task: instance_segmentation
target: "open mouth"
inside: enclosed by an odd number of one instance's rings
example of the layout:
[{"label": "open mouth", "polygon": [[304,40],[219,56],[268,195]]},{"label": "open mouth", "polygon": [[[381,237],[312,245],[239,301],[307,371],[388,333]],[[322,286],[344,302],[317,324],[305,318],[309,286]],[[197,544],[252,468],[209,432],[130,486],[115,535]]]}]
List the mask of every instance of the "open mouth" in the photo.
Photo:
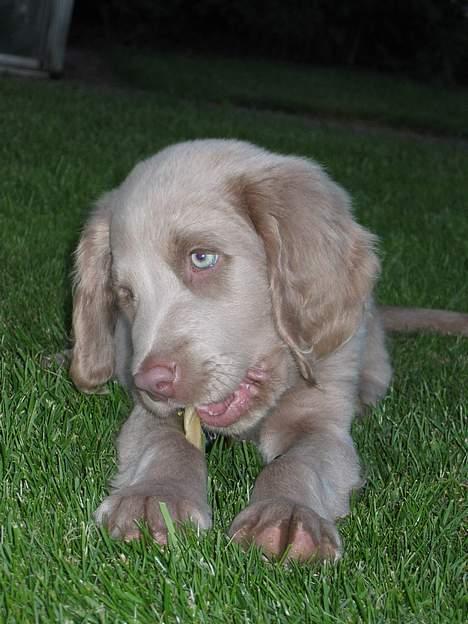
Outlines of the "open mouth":
[{"label": "open mouth", "polygon": [[222,428],[230,426],[241,418],[251,407],[255,398],[260,392],[259,384],[265,380],[267,376],[266,372],[259,368],[250,368],[247,372],[245,377],[234,392],[221,401],[197,406],[197,412],[203,424],[209,427]]}]

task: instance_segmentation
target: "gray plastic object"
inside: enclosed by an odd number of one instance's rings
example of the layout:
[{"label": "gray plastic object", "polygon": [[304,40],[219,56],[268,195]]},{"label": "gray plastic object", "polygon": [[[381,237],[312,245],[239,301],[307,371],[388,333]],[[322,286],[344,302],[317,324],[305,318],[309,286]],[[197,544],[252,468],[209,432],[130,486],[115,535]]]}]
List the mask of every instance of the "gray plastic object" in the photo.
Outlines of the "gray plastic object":
[{"label": "gray plastic object", "polygon": [[0,0],[0,72],[39,75],[58,77],[63,74],[67,38],[72,15],[74,0]]}]

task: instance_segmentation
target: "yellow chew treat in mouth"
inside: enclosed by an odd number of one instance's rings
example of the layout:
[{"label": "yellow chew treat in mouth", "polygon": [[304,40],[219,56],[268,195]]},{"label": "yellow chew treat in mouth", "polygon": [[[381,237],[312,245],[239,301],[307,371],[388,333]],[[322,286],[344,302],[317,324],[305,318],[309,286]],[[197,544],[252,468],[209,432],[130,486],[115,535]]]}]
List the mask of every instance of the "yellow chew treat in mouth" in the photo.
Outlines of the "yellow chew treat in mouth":
[{"label": "yellow chew treat in mouth", "polygon": [[185,408],[184,413],[184,431],[187,440],[201,451],[204,451],[205,447],[205,438],[201,426],[200,419],[193,405]]}]

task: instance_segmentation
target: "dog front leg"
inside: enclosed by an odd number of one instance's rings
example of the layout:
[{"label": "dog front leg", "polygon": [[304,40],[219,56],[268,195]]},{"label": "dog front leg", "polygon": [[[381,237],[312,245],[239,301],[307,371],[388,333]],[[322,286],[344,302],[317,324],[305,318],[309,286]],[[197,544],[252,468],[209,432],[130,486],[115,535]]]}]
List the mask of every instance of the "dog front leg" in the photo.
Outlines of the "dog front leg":
[{"label": "dog front leg", "polygon": [[358,458],[350,435],[335,425],[315,424],[313,417],[304,417],[302,422],[296,419],[289,430],[284,426],[274,445],[268,444],[271,431],[265,426],[259,445],[268,463],[257,478],[249,505],[235,519],[230,529],[230,534],[234,540],[245,546],[252,544],[259,546],[268,556],[280,557],[284,555],[288,558],[304,561],[311,559],[338,559],[341,554],[341,541],[335,523],[338,518],[349,512],[349,493],[361,484]]},{"label": "dog front leg", "polygon": [[112,492],[101,504],[95,514],[97,523],[107,528],[113,537],[128,540],[138,538],[140,534],[139,524],[145,522],[156,541],[163,544],[167,542],[167,529],[160,508],[160,503],[165,503],[175,523],[191,522],[203,530],[211,527],[211,515],[207,500],[207,472],[204,454],[187,441],[184,435],[180,416],[161,419],[137,405],[124,425],[118,439],[119,472],[111,482]]}]

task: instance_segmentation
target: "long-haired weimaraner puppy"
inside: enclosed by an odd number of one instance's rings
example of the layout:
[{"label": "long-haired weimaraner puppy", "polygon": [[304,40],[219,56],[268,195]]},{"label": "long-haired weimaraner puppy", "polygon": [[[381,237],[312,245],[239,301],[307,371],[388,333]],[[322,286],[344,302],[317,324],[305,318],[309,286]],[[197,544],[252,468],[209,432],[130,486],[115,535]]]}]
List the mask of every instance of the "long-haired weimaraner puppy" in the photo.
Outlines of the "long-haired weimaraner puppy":
[{"label": "long-haired weimaraner puppy", "polygon": [[193,405],[205,430],[255,442],[266,464],[255,483],[249,505],[235,518],[228,533],[241,544],[257,544],[268,556],[287,556],[298,560],[338,558],[342,548],[335,521],[348,513],[350,493],[361,484],[359,460],[349,432],[354,415],[361,406],[373,405],[386,394],[392,371],[384,341],[384,329],[426,329],[468,335],[468,315],[439,311],[378,308],[371,296],[379,271],[375,237],[353,219],[348,195],[314,161],[272,153],[247,143],[230,140],[201,140],[173,145],[137,165],[122,185],[102,197],[87,221],[76,254],[71,375],[76,387],[85,392],[97,391],[114,375],[131,388],[135,405],[118,438],[119,467],[111,492],[96,511],[96,518],[115,538],[137,539],[141,522],[146,523],[157,542],[166,543],[167,532],[159,503],[165,502],[175,523],[190,521],[204,530],[211,526],[205,457],[184,435],[181,408]]}]

